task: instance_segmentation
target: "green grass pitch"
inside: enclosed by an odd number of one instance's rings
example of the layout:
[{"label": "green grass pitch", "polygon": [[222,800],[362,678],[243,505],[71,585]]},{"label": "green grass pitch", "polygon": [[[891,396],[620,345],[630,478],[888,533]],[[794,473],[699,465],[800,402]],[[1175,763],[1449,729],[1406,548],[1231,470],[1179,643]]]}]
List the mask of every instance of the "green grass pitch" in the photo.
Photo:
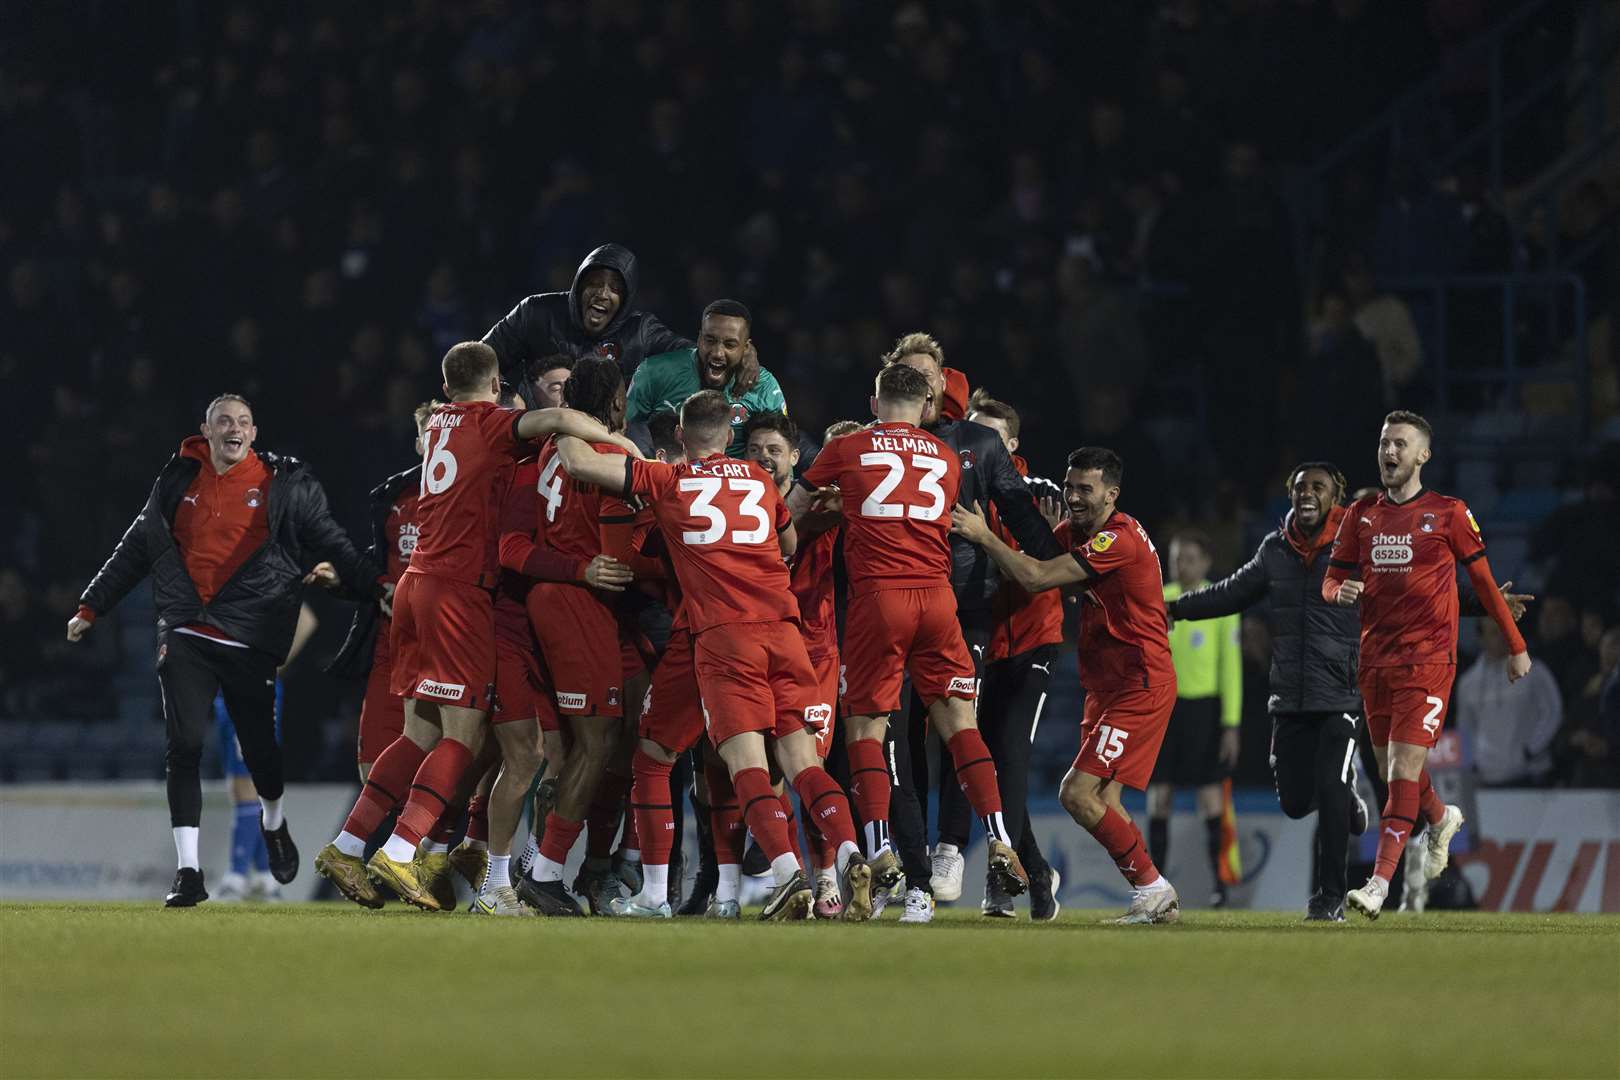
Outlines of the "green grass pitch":
[{"label": "green grass pitch", "polygon": [[1374,924],[1304,925],[1287,914],[1189,913],[1174,927],[1102,927],[1104,912],[1065,911],[1058,924],[998,923],[943,909],[933,926],[866,925],[654,924],[604,920],[493,920],[407,911],[366,912],[344,905],[224,906],[167,912],[155,904],[0,904],[0,1076],[314,1076],[331,1077],[640,1076],[769,1077],[1048,1076],[1615,1077],[1620,1070],[1620,917],[1393,914]]}]

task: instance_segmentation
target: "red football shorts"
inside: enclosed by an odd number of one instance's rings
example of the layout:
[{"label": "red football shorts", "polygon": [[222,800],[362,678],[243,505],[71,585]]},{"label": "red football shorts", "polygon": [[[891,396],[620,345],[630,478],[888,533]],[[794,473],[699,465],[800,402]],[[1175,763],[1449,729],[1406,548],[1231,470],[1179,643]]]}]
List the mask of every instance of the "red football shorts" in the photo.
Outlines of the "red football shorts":
[{"label": "red football shorts", "polygon": [[626,671],[636,654],[633,646],[627,646],[615,611],[584,586],[542,582],[530,589],[527,602],[530,621],[552,680],[557,710],[563,715],[623,717]]},{"label": "red football shorts", "polygon": [[1360,671],[1358,680],[1364,706],[1369,735],[1374,746],[1383,746],[1393,741],[1432,749],[1438,740],[1448,708],[1456,669],[1452,664],[1426,664],[1365,668]]},{"label": "red football shorts", "polygon": [[1172,682],[1155,687],[1105,692],[1086,692],[1080,748],[1072,766],[1076,770],[1112,780],[1138,790],[1145,790],[1150,780],[1177,697],[1176,683]]},{"label": "red football shorts", "polygon": [[698,743],[704,732],[704,720],[694,663],[693,640],[687,628],[672,630],[662,658],[654,669],[639,721],[639,735],[678,755]]},{"label": "red football shorts", "polygon": [[546,728],[545,718],[549,716],[553,731],[557,722],[556,710],[548,682],[543,676],[537,647],[523,606],[515,601],[498,599],[496,603],[496,687],[493,724],[536,719]]},{"label": "red football shorts", "polygon": [[707,733],[716,748],[737,734],[756,731],[782,737],[803,726],[831,718],[832,702],[822,697],[797,625],[785,622],[730,624],[713,627],[696,635],[694,646],[695,665]]},{"label": "red football shorts", "polygon": [[490,594],[476,585],[407,570],[396,589],[393,605],[391,648],[394,660],[391,687],[395,694],[441,704],[481,710],[489,709],[496,675],[493,600]]},{"label": "red football shorts", "polygon": [[909,672],[913,685],[926,706],[949,696],[973,701],[978,690],[974,666],[958,624],[955,596],[949,587],[883,590],[852,598],[848,605],[842,654],[845,671],[845,692],[841,708],[845,716],[871,716],[898,711],[904,674]]},{"label": "red football shorts", "polygon": [[832,747],[836,723],[836,704],[840,698],[842,671],[839,654],[834,652],[819,657],[810,656],[811,664],[817,685],[817,697],[831,706],[825,716],[806,717],[805,727],[810,728],[816,739],[816,752],[824,761]]},{"label": "red football shorts", "polygon": [[392,662],[390,644],[391,626],[385,621],[376,634],[372,663],[368,676],[358,724],[357,762],[362,765],[371,765],[380,753],[402,734],[404,722],[403,698],[393,692],[391,686]]}]

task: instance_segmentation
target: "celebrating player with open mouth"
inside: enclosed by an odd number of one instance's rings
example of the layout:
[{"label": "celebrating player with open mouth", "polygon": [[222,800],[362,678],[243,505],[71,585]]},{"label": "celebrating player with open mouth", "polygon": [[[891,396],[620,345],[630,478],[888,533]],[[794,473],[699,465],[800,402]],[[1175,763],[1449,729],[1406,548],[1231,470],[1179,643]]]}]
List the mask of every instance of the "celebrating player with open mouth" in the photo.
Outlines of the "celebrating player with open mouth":
[{"label": "celebrating player with open mouth", "polygon": [[1425,490],[1420,469],[1432,457],[1430,425],[1420,414],[1399,410],[1387,414],[1377,448],[1383,493],[1358,500],[1346,512],[1338,530],[1322,592],[1327,601],[1361,607],[1360,686],[1372,745],[1389,783],[1373,877],[1361,888],[1348,891],[1347,906],[1376,920],[1387,897],[1389,883],[1420,813],[1427,824],[1427,876],[1436,878],[1446,865],[1450,841],[1464,821],[1460,808],[1444,804],[1434,790],[1424,762],[1436,743],[1445,717],[1455,673],[1459,612],[1456,563],[1465,565],[1479,599],[1509,645],[1506,674],[1511,683],[1528,674],[1532,663],[1507,603],[1494,584],[1477,523],[1463,501]]}]

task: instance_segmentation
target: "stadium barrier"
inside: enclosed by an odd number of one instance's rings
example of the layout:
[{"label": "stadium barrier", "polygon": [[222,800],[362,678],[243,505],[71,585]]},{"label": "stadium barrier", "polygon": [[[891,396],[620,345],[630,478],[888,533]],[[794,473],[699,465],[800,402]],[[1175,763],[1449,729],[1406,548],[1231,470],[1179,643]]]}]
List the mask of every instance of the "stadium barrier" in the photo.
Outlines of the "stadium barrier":
[{"label": "stadium barrier", "polygon": [[[0,787],[0,899],[151,900],[165,892],[175,872],[163,784],[148,782],[88,784],[31,784]],[[1620,791],[1479,790],[1475,795],[1470,824],[1478,829],[1472,850],[1455,857],[1484,910],[1620,912]],[[1292,821],[1277,811],[1274,794],[1258,789],[1239,792],[1235,801],[1244,880],[1230,891],[1232,906],[1260,910],[1301,910],[1307,897],[1314,820]],[[1127,889],[1101,848],[1050,801],[1032,807],[1032,823],[1047,859],[1062,873],[1061,901],[1069,908],[1114,908],[1128,904]],[[295,784],[288,787],[286,806],[306,864],[284,894],[287,900],[311,899],[320,881],[308,862],[341,822],[356,793],[346,784]],[[1212,890],[1201,819],[1179,809],[1172,823],[1170,874],[1189,909],[1202,906]],[[229,797],[223,784],[205,784],[201,853],[210,884],[217,882],[228,860],[232,815]],[[976,907],[983,894],[981,839],[970,849],[961,905]],[[689,822],[686,851],[696,851]]]}]

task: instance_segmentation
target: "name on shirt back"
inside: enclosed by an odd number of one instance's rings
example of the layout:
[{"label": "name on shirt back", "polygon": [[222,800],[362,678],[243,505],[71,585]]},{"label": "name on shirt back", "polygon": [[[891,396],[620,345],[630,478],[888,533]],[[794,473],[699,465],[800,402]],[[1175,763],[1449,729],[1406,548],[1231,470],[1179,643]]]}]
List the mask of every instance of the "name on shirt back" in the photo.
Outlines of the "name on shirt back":
[{"label": "name on shirt back", "polygon": [[895,436],[878,434],[871,437],[871,445],[874,449],[904,452],[916,452],[934,455],[939,455],[940,451],[938,445],[927,439],[911,436]]},{"label": "name on shirt back", "polygon": [[691,464],[691,472],[695,475],[726,477],[752,478],[754,474],[746,463],[734,462],[726,462],[707,464],[696,462]]},{"label": "name on shirt back", "polygon": [[430,418],[427,425],[427,429],[447,429],[460,427],[467,414],[461,413],[435,413]]}]

